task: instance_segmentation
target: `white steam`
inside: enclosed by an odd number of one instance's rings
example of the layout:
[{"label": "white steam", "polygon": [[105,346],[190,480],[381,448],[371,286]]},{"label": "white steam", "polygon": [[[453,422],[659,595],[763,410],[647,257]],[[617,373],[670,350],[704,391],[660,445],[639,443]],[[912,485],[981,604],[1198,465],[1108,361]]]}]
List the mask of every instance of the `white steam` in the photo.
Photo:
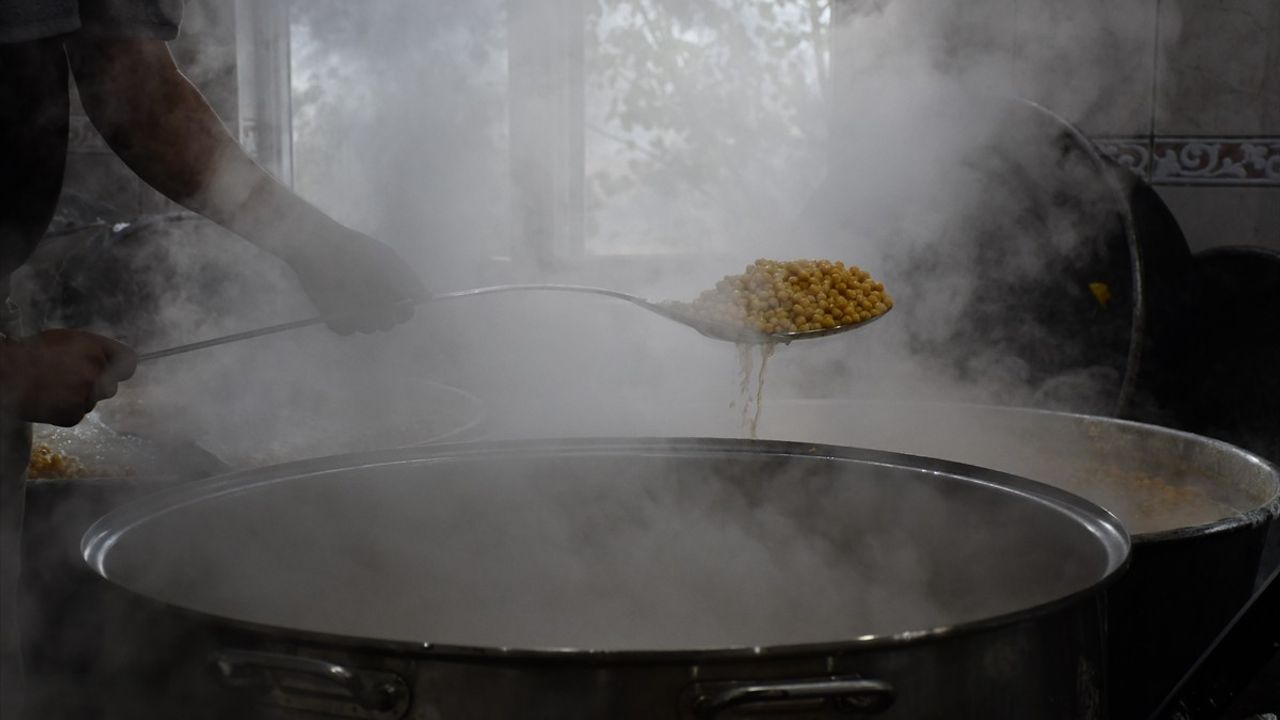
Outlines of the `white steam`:
[{"label": "white steam", "polygon": [[[1109,109],[1110,70],[1069,60],[1129,44],[1121,25],[1101,26],[1089,12],[1041,15],[970,12],[971,5],[903,0],[852,3],[834,19],[814,1],[672,0],[590,3],[585,40],[582,253],[531,249],[510,209],[524,188],[513,186],[508,44],[530,29],[510,26],[503,2],[325,2],[295,3],[295,172],[299,191],[338,219],[395,245],[436,291],[507,282],[574,282],[685,300],[757,257],[840,259],[883,279],[896,304],[890,315],[856,333],[780,349],[769,365],[765,403],[799,397],[879,397],[1053,405],[1105,411],[1114,399],[1119,370],[1105,362],[1123,348],[1070,358],[1049,328],[1021,322],[977,326],[956,334],[972,310],[991,310],[989,277],[1057,281],[1062,267],[1088,254],[1115,212],[1097,178],[1060,163],[1052,132],[1009,98],[1030,94],[1070,118],[1092,123]],[[101,411],[125,428],[185,435],[241,465],[426,441],[475,419],[424,383],[438,380],[479,396],[493,432],[554,436],[559,428],[644,427],[693,403],[721,407],[732,424],[738,383],[733,347],[615,301],[572,295],[507,295],[423,307],[412,322],[390,333],[339,339],[318,328],[150,363]],[[136,314],[102,328],[148,350],[307,315],[312,312],[286,267],[226,234],[183,225],[153,230],[125,276],[145,285],[145,298],[121,301]],[[553,117],[527,131],[560,143],[565,128]],[[1023,62],[1024,43],[1054,48],[1042,62]],[[797,42],[779,55],[752,43],[786,41],[789,32]],[[1018,307],[1024,298],[995,296]]]},{"label": "white steam", "polygon": [[[1125,45],[1120,28],[1147,29],[1138,22],[1102,27],[1088,14],[979,13],[922,2],[854,3],[832,16],[820,3],[784,2],[767,14],[754,4],[725,0],[690,4],[646,0],[636,3],[588,3],[584,48],[585,253],[549,256],[530,250],[512,210],[510,45],[526,35],[499,3],[307,3],[294,6],[296,175],[299,190],[337,218],[394,244],[438,291],[509,281],[567,281],[611,287],[657,298],[687,298],[755,258],[827,257],[861,265],[886,282],[898,305],[887,318],[852,335],[780,350],[767,379],[770,398],[858,395],[996,401],[1110,411],[1122,370],[1092,357],[1055,360],[1057,335],[1032,323],[955,332],[972,310],[992,305],[982,291],[990,275],[1053,281],[1059,262],[1077,258],[1114,218],[1111,199],[1086,167],[1059,167],[1053,124],[1010,98],[1036,96],[1071,118],[1090,119],[1111,79],[1082,77],[1091,65],[1023,62],[1030,39],[1053,32],[1051,48],[1076,48],[1083,57]],[[380,412],[425,378],[458,385],[482,397],[493,417],[575,414],[613,416],[676,401],[730,402],[736,398],[733,349],[614,301],[578,296],[504,296],[426,307],[410,325],[377,337],[338,340],[317,330],[145,366],[135,385],[140,391],[186,407],[203,439],[224,447],[242,442],[235,431],[216,438],[218,424],[267,428],[252,416],[278,415],[302,395],[346,397],[354,386],[369,402],[305,405],[292,424],[315,424],[318,435],[386,424]],[[172,243],[160,267],[139,268],[139,276],[161,278],[160,332],[138,341],[152,348],[308,313],[286,268],[223,237]],[[210,263],[223,269],[225,302],[213,307],[194,287],[191,272]],[[553,115],[532,136],[561,137]],[[1053,204],[1062,193],[1077,199],[1069,208]],[[790,38],[790,50],[769,46]]]}]

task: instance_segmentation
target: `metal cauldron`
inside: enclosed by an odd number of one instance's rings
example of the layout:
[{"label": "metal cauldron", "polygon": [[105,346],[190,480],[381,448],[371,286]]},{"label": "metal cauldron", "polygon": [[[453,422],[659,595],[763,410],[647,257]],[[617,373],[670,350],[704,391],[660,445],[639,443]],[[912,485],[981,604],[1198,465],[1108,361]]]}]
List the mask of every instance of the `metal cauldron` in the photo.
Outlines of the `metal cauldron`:
[{"label": "metal cauldron", "polygon": [[27,710],[32,716],[63,717],[92,716],[81,703],[93,693],[86,690],[98,681],[106,633],[116,613],[118,591],[86,568],[79,552],[79,540],[91,524],[109,511],[163,488],[231,471],[226,464],[198,444],[174,439],[102,432],[94,435],[65,429],[49,433],[39,427],[35,438],[74,458],[96,476],[32,479],[26,482],[22,542],[20,604]]},{"label": "metal cauldron", "polygon": [[499,718],[733,718],[767,712],[779,717],[947,718],[974,717],[1104,718],[1103,589],[1126,563],[1128,539],[1115,517],[1065,492],[994,471],[876,451],[742,440],[603,439],[469,444],[335,457],[216,478],[135,503],[100,520],[85,538],[85,556],[100,573],[155,611],[129,698],[147,698],[150,707],[113,703],[120,716],[208,717]]},{"label": "metal cauldron", "polygon": [[[98,716],[97,700],[122,681],[110,659],[115,649],[130,653],[146,642],[149,630],[138,623],[121,592],[85,567],[80,552],[80,540],[93,522],[117,507],[175,486],[257,464],[270,457],[313,457],[346,448],[377,448],[424,445],[465,439],[481,431],[485,417],[484,403],[466,391],[432,381],[421,380],[404,385],[379,422],[362,424],[358,433],[334,422],[332,429],[313,422],[302,437],[309,442],[284,442],[291,437],[287,432],[254,440],[251,422],[240,436],[248,439],[239,448],[228,445],[209,449],[185,438],[200,428],[198,421],[184,425],[154,406],[114,408],[106,404],[77,429],[37,429],[37,439],[78,460],[87,476],[27,481],[24,523],[21,604],[28,703],[32,715],[60,717]],[[289,418],[256,418],[263,428]],[[97,421],[101,415],[111,426]]]},{"label": "metal cauldron", "polygon": [[[1110,621],[1113,710],[1119,718],[1145,718],[1253,594],[1256,586],[1275,567],[1277,531],[1268,539],[1268,529],[1280,526],[1280,470],[1252,453],[1214,439],[1146,424],[1082,415],[1015,408],[860,400],[766,401],[758,428],[761,438],[867,447],[962,462],[1028,477],[1076,493],[1114,512],[1134,536],[1133,563],[1111,594]],[[669,436],[740,436],[741,413],[722,406],[686,405],[632,410],[603,417],[559,420],[556,427],[543,420],[536,432],[572,435],[647,435],[660,429]],[[519,434],[520,418],[509,418],[509,425],[493,429],[498,436]]]}]

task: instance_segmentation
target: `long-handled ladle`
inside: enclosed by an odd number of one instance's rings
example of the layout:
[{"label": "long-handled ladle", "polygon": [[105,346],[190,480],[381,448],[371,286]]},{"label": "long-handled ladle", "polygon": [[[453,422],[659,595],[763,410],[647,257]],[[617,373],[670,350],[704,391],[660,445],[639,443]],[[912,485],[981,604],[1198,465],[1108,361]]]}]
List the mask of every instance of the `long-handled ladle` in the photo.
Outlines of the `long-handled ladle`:
[{"label": "long-handled ladle", "polygon": [[[815,330],[779,333],[763,333],[752,327],[721,322],[698,316],[684,303],[669,301],[655,301],[615,290],[584,286],[553,284],[515,284],[484,287],[445,293],[432,294],[414,302],[419,304],[484,295],[511,292],[542,291],[580,293],[606,296],[625,301],[689,327],[710,338],[743,344],[789,343],[796,340],[820,338],[844,332],[867,325],[882,315],[864,321]],[[139,362],[143,362],[225,344],[325,323],[332,318],[324,316],[317,316],[139,354]]]}]

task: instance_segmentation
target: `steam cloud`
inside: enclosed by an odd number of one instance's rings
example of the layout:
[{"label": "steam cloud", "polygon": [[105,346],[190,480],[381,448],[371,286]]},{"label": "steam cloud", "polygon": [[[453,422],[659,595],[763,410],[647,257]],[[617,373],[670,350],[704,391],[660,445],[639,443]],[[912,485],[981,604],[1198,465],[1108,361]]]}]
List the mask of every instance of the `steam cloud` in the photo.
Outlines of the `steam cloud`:
[{"label": "steam cloud", "polygon": [[[688,298],[756,257],[826,257],[859,264],[883,279],[899,304],[888,318],[851,336],[782,350],[770,367],[770,398],[878,396],[1001,402],[1109,412],[1123,367],[1116,333],[1094,354],[1064,359],[1051,328],[1012,322],[1006,309],[1026,300],[990,289],[990,279],[1050,281],[1097,246],[1114,221],[1114,202],[1087,167],[1061,167],[1051,123],[1008,99],[1027,93],[1086,125],[1103,117],[1114,78],[1062,71],[1067,51],[1089,58],[1126,46],[1125,28],[1146,32],[1141,22],[1101,26],[1088,9],[986,15],[907,0],[849,3],[834,17],[796,1],[767,19],[753,5],[734,2],[644,3],[588,3],[585,80],[588,255],[539,261],[521,250],[520,228],[510,222],[508,44],[516,35],[501,3],[306,3],[294,7],[296,175],[299,190],[341,220],[395,244],[438,291],[509,281],[565,281],[613,287],[657,298]],[[452,383],[482,396],[497,424],[522,429],[546,415],[615,416],[693,400],[727,405],[736,398],[733,350],[609,300],[566,296],[506,296],[423,308],[412,325],[378,338],[336,339],[316,330],[147,366],[128,392],[186,410],[165,420],[246,458],[244,427],[267,428],[250,419],[284,415],[303,398],[337,397],[271,429],[297,433],[322,410],[318,439],[332,435],[336,424],[364,431],[402,423],[383,416],[425,378]],[[101,329],[147,349],[304,315],[309,311],[285,267],[222,233],[181,224],[154,230],[122,271],[148,297],[146,329],[134,318]],[[641,12],[681,43],[625,51]],[[644,68],[672,86],[647,116],[625,103],[643,87]],[[789,33],[805,41],[776,57],[757,45]],[[701,251],[677,257],[633,255],[645,249]],[[1051,34],[1045,53],[1027,54],[1024,45]],[[434,412],[423,395],[421,415]]]},{"label": "steam cloud", "polygon": [[[694,57],[686,89],[656,100],[658,115],[677,113],[676,130],[627,128],[607,110],[629,75],[588,65],[588,229],[614,257],[564,257],[548,264],[523,251],[508,212],[512,204],[505,4],[496,0],[442,3],[395,0],[360,4],[316,1],[295,4],[296,167],[298,189],[338,219],[394,244],[437,291],[512,281],[582,282],[660,298],[688,298],[757,257],[825,257],[858,264],[884,279],[898,306],[887,318],[850,336],[781,349],[769,365],[768,400],[864,396],[1034,404],[1106,411],[1120,370],[1088,356],[1038,371],[1041,359],[989,342],[990,337],[1054,338],[1044,327],[978,327],[984,332],[955,333],[994,270],[1014,280],[1043,277],[1091,252],[1115,216],[1095,178],[1059,163],[1053,136],[1009,121],[1023,87],[1069,118],[1092,123],[1111,111],[1105,92],[1115,78],[1081,71],[1069,59],[1129,45],[1124,23],[1101,28],[1087,2],[1045,16],[980,14],[930,1],[853,2],[829,24],[821,44],[784,57],[777,72],[749,46],[755,22],[732,28],[738,1],[636,0],[690,44],[718,51]],[[610,300],[537,295],[495,297],[421,308],[415,321],[389,334],[342,339],[314,329],[149,364],[101,413],[121,429],[186,435],[239,465],[426,440],[475,419],[474,407],[444,400],[425,379],[467,388],[484,401],[491,434],[544,435],[593,429],[646,428],[692,404],[723,408],[728,428],[738,417],[728,404],[738,398],[734,348]],[[147,229],[138,240],[148,252],[124,253],[117,270],[140,287],[119,302],[144,311],[97,327],[147,350],[305,315],[311,312],[286,267],[223,233],[181,222]],[[606,3],[586,15],[602,29],[586,40],[588,61],[605,63],[608,23],[620,23],[622,3]],[[1055,48],[1042,62],[1026,62],[1002,37]],[[804,3],[797,2],[776,26],[805,28]],[[986,237],[1018,251],[993,259],[981,253]],[[761,515],[769,535],[788,524]],[[648,164],[657,138],[663,139],[661,161]],[[644,248],[693,254],[636,256]]]}]

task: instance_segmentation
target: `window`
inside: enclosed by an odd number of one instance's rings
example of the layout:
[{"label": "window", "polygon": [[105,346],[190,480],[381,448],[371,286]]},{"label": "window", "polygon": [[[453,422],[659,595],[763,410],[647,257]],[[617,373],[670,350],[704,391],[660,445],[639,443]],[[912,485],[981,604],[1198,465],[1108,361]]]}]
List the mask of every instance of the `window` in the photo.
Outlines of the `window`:
[{"label": "window", "polygon": [[427,253],[452,252],[459,244],[544,265],[587,258],[724,252],[737,234],[759,232],[765,222],[799,210],[812,187],[797,186],[787,168],[819,157],[826,131],[821,109],[828,89],[830,0],[395,0],[355,3],[344,0],[303,0],[290,3],[293,171],[298,190],[345,221],[388,238],[430,228]]},{"label": "window", "polygon": [[780,184],[788,166],[808,160],[820,147],[826,129],[818,121],[828,82],[827,28],[831,25],[829,0],[588,0],[586,56],[586,249],[593,254],[715,252],[733,246],[732,238],[776,219],[781,213],[798,211],[806,189]]},{"label": "window", "polygon": [[505,0],[470,0],[466,2],[303,0],[290,3],[294,177],[296,190],[343,221],[399,246],[409,254],[465,263],[471,258],[507,252],[509,187]]}]

